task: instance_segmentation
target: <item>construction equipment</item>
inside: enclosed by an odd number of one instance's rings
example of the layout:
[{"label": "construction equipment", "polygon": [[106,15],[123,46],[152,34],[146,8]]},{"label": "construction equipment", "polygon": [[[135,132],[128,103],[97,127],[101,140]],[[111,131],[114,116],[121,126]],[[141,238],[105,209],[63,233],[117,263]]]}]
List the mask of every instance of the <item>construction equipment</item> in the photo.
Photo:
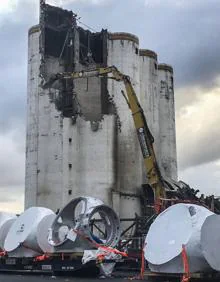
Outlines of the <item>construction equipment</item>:
[{"label": "construction equipment", "polygon": [[112,79],[119,82],[123,82],[126,90],[126,95],[123,90],[122,93],[128,105],[128,106],[131,111],[134,123],[137,133],[144,160],[148,182],[150,186],[154,192],[154,204],[155,210],[158,214],[160,212],[162,205],[162,199],[166,199],[165,185],[164,180],[161,174],[156,158],[153,145],[154,139],[150,131],[142,108],[138,100],[137,96],[133,87],[129,76],[122,74],[114,65],[109,67],[101,67],[96,69],[90,70],[80,71],[69,73],[68,72],[58,73],[51,77],[47,82],[43,84],[43,88],[51,87],[54,82],[61,79],[73,79],[95,77],[107,77],[108,79]]}]

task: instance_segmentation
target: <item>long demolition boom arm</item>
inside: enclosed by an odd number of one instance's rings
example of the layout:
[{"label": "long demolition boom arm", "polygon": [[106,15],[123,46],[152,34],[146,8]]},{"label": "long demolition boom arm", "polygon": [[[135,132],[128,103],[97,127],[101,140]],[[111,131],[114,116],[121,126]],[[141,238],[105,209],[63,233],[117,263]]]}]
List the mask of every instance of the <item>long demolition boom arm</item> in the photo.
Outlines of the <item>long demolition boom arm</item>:
[{"label": "long demolition boom arm", "polygon": [[126,91],[126,95],[122,90],[122,92],[132,113],[132,117],[134,122],[143,156],[148,181],[154,192],[154,196],[155,206],[160,206],[161,198],[165,198],[165,188],[163,178],[157,163],[153,145],[154,140],[151,134],[148,126],[146,120],[143,110],[139,102],[136,94],[133,87],[129,76],[123,74],[114,66],[103,68],[102,67],[93,70],[89,70],[77,72],[67,73],[59,73],[49,79],[51,80],[44,84],[44,88],[48,87],[52,84],[57,80],[62,79],[75,79],[79,78],[100,77],[106,77],[124,83]]}]

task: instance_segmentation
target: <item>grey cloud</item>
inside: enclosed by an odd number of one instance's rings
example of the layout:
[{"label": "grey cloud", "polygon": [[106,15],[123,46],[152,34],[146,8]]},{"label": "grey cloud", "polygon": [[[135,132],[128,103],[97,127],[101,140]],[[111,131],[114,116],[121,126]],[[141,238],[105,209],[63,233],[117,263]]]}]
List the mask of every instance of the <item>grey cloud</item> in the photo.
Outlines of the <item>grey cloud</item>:
[{"label": "grey cloud", "polygon": [[[218,165],[214,163],[208,163],[210,164],[205,164],[195,167],[186,169],[179,172],[179,178],[183,180],[195,189],[199,189],[201,193],[203,193],[207,195],[211,195],[213,194],[217,196],[220,196],[220,182],[219,165]],[[207,177],[207,172],[209,173],[209,177]]]},{"label": "grey cloud", "polygon": [[[107,5],[96,5],[88,4],[84,1],[66,5],[65,8],[71,9],[83,18],[80,20],[97,30],[107,28],[111,31],[124,31],[133,33],[138,35],[140,39],[140,47],[154,50],[158,53],[160,62],[165,62],[173,65],[175,73],[176,88],[183,88],[198,85],[202,88],[208,87],[212,89],[216,77],[220,72],[220,58],[219,54],[220,46],[219,20],[220,8],[219,0],[202,0],[196,1],[197,5],[187,5],[183,7],[174,5],[169,1],[170,5],[145,5],[145,0],[112,0],[105,3]],[[4,22],[0,22],[0,37],[1,67],[0,74],[1,78],[0,91],[1,95],[0,104],[0,136],[5,136],[21,123],[25,125],[25,120],[27,68],[27,32],[29,27],[37,23],[37,9],[38,1],[20,0],[16,12],[5,17]],[[203,162],[212,161],[218,158],[219,145],[218,130],[218,118],[215,124],[200,134],[194,143],[188,142],[188,148],[180,148],[182,158],[180,166],[184,169],[188,166],[197,165]],[[22,188],[15,188],[17,183],[22,187],[24,179],[24,171],[16,168],[24,166],[24,140],[25,136],[23,131],[19,138],[11,137],[15,139],[13,151],[16,152],[17,160],[12,156],[1,160],[0,173],[4,176],[0,183],[1,187],[12,187],[10,191],[22,191]],[[178,108],[182,107],[186,104],[196,103],[198,97],[190,97],[190,91],[185,97],[181,97],[181,104]]]},{"label": "grey cloud", "polygon": [[[83,3],[77,3],[67,6],[81,16],[83,21],[98,31],[103,27],[113,31],[126,31],[134,33],[138,35],[140,39],[141,47],[154,50],[159,54],[159,61],[174,65],[176,85],[178,87],[188,85],[198,84],[206,86],[212,86],[213,81],[220,72],[220,58],[219,54],[220,44],[220,33],[216,31],[220,29],[219,13],[220,15],[220,5],[218,0],[182,1],[183,5],[173,5],[179,1],[168,1],[168,5],[165,1],[158,1],[159,5],[145,5],[145,1],[140,0],[132,1],[123,0],[119,1],[112,1],[108,3],[108,8],[100,6],[95,8]],[[153,0],[148,1],[153,3]]]},{"label": "grey cloud", "polygon": [[[201,91],[201,96],[197,98],[197,103],[193,103],[187,106],[183,107],[177,115],[177,144],[179,155],[179,168],[184,169],[188,167],[191,167],[215,161],[220,159],[220,154],[219,150],[220,146],[220,133],[219,128],[220,118],[219,114],[220,100],[220,92],[217,87],[213,92],[207,94]],[[193,90],[192,93],[193,96]]]},{"label": "grey cloud", "polygon": [[1,64],[0,75],[1,79],[0,90],[1,95],[0,104],[0,130],[4,132],[9,131],[15,127],[16,127],[16,121],[25,123],[25,113],[27,86],[27,48],[28,30],[30,26],[36,23],[36,1],[21,0],[18,5],[15,13],[10,13],[1,18],[0,27],[0,34],[1,42],[0,46],[1,58]]}]

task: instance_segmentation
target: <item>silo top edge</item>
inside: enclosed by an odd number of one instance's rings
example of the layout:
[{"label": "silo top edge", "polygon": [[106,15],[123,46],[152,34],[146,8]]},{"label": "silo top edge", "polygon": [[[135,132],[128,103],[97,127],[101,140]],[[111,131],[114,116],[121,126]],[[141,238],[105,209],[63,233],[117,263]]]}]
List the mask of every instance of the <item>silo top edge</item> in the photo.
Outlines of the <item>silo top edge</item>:
[{"label": "silo top edge", "polygon": [[140,57],[141,56],[145,56],[150,57],[156,60],[157,60],[157,55],[154,51],[146,49],[140,49],[139,52]]},{"label": "silo top edge", "polygon": [[112,40],[127,40],[132,41],[137,44],[139,44],[139,39],[136,35],[129,33],[122,32],[119,32],[115,33],[109,33],[109,39]]},{"label": "silo top edge", "polygon": [[173,73],[173,67],[171,65],[165,64],[158,64],[158,70],[163,70],[168,71],[172,73]]},{"label": "silo top edge", "polygon": [[28,35],[31,35],[32,34],[40,31],[40,25],[38,24],[39,25],[35,25],[31,27],[28,31]]}]

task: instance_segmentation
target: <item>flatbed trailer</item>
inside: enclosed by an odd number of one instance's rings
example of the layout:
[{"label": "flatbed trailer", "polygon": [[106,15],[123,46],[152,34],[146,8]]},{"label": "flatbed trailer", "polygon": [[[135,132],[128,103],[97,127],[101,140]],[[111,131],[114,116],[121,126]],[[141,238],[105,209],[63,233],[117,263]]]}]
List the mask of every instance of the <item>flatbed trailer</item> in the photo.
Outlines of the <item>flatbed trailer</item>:
[{"label": "flatbed trailer", "polygon": [[26,273],[31,273],[36,274],[38,273],[54,275],[62,274],[69,275],[80,275],[80,273],[87,274],[90,276],[96,276],[100,273],[95,261],[88,262],[88,263],[83,265],[81,261],[81,257],[76,257],[72,258],[71,256],[63,257],[57,256],[53,256],[55,257],[50,257],[45,259],[41,261],[37,261],[33,258],[23,258],[1,257],[0,260],[0,273],[3,272]]}]

